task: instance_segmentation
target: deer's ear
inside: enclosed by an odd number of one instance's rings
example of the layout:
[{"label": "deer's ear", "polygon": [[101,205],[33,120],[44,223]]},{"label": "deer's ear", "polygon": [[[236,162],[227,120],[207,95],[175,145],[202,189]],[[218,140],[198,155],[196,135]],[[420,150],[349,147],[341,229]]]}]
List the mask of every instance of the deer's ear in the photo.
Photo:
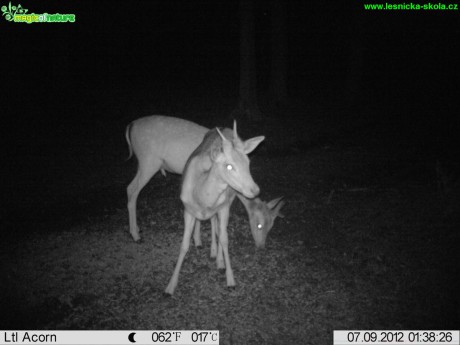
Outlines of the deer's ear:
[{"label": "deer's ear", "polygon": [[286,202],[282,201],[281,202],[277,204],[275,208],[272,210],[274,218],[276,218],[276,216],[281,217],[279,218],[283,218],[285,217],[283,213],[280,212],[280,210]]},{"label": "deer's ear", "polygon": [[268,202],[267,205],[270,210],[271,213],[273,218],[275,219],[277,216],[281,218],[284,218],[284,216],[280,211],[280,210],[283,206],[285,203],[285,201],[281,199],[283,199],[283,197],[279,197]]},{"label": "deer's ear", "polygon": [[247,154],[251,153],[265,138],[264,136],[259,136],[246,140],[244,143],[244,153]]},{"label": "deer's ear", "polygon": [[268,202],[267,203],[268,208],[273,209],[276,205],[277,204],[283,199],[283,197],[280,197],[276,198]]}]

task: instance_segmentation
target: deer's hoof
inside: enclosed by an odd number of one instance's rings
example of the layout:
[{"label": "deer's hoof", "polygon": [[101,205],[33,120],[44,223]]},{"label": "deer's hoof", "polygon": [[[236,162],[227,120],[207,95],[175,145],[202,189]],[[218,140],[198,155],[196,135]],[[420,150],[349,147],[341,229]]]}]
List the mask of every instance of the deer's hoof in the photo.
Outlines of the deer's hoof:
[{"label": "deer's hoof", "polygon": [[164,298],[171,298],[172,296],[172,294],[166,292],[162,292],[164,293],[162,294]]},{"label": "deer's hoof", "polygon": [[136,228],[136,231],[131,231],[130,229],[130,232],[131,236],[134,241],[134,242],[138,242],[141,238],[140,234],[139,233],[139,228]]}]

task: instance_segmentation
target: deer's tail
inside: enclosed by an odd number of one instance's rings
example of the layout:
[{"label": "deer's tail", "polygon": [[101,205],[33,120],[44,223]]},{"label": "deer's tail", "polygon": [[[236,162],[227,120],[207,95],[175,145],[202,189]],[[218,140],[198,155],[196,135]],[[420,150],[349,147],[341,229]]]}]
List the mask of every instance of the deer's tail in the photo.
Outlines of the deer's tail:
[{"label": "deer's tail", "polygon": [[129,155],[127,159],[125,160],[129,160],[132,156],[133,152],[130,138],[130,134],[133,123],[131,122],[126,128],[125,133],[125,137],[128,145],[129,151]]}]

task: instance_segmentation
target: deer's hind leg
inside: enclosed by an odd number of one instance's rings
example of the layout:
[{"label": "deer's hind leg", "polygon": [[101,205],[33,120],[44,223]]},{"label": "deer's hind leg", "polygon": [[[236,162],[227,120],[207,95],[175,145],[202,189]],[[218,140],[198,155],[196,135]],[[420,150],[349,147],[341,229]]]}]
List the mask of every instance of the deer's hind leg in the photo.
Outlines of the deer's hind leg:
[{"label": "deer's hind leg", "polygon": [[129,216],[129,228],[131,235],[136,242],[140,240],[141,238],[139,234],[139,228],[137,224],[136,208],[137,206],[137,199],[140,192],[154,175],[160,170],[162,164],[161,160],[155,159],[156,160],[150,159],[152,160],[139,160],[138,170],[134,178],[127,188],[127,195],[128,201],[127,205]]}]

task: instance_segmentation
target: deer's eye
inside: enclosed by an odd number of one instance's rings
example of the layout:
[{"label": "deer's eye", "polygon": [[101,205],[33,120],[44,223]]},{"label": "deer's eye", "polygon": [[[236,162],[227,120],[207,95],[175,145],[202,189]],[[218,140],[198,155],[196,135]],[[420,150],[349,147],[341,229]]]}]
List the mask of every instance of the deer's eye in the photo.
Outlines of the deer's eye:
[{"label": "deer's eye", "polygon": [[227,164],[226,169],[229,171],[233,170],[233,166],[231,164]]},{"label": "deer's eye", "polygon": [[261,225],[263,224],[258,223],[257,226],[258,229],[261,230],[263,226]]}]

